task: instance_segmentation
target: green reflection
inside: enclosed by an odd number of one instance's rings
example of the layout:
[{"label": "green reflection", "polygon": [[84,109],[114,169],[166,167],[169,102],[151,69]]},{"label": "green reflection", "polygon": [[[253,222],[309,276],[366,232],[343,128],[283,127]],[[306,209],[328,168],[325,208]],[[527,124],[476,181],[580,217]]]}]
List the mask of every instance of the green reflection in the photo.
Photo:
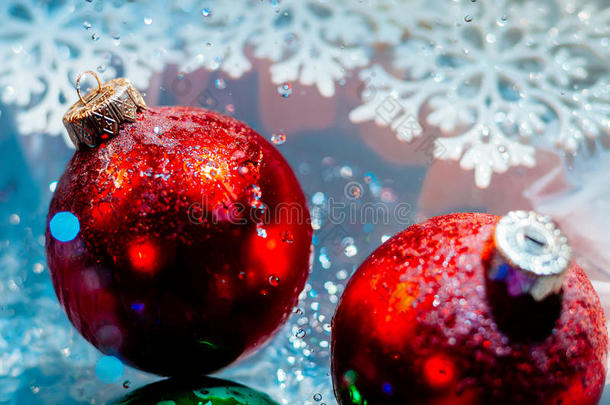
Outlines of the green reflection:
[{"label": "green reflection", "polygon": [[174,378],[149,385],[139,389],[112,403],[116,405],[279,405],[267,395],[242,385],[228,381],[205,377],[193,380]]}]

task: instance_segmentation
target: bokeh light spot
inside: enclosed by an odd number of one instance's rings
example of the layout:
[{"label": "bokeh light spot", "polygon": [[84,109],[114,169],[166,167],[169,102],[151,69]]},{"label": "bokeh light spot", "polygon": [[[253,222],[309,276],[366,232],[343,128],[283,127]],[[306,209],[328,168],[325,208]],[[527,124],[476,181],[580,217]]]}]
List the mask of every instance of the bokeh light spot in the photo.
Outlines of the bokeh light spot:
[{"label": "bokeh light spot", "polygon": [[73,240],[78,234],[80,230],[80,224],[78,218],[70,212],[63,211],[55,214],[49,223],[49,229],[52,236],[59,241],[66,242]]},{"label": "bokeh light spot", "polygon": [[113,356],[102,356],[97,362],[95,366],[95,372],[99,380],[105,383],[110,384],[118,382],[122,378],[124,371],[124,366],[122,362],[117,358]]}]

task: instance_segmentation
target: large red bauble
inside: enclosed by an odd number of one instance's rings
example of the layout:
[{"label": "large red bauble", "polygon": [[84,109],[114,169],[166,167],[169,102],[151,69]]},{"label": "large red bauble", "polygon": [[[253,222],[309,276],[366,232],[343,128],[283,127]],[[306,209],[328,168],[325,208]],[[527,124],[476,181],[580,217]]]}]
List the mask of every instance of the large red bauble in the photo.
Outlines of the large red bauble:
[{"label": "large red bauble", "polygon": [[165,107],[146,110],[139,114],[137,122],[124,125],[118,136],[95,148],[77,151],[59,182],[50,205],[49,221],[59,212],[69,211],[79,219],[80,231],[74,240],[63,242],[57,239],[47,226],[47,253],[49,267],[57,295],[70,320],[83,336],[103,352],[117,356],[128,364],[161,375],[198,374],[216,371],[265,342],[290,313],[309,273],[312,229],[304,195],[290,167],[280,154],[256,132],[237,120],[201,109]]},{"label": "large red bauble", "polygon": [[[449,404],[597,404],[604,385],[608,342],[603,313],[599,300],[583,270],[571,263],[561,295],[553,295],[537,304],[529,295],[511,299],[497,282],[487,282],[486,267],[494,249],[493,230],[500,217],[484,214],[457,214],[433,218],[399,233],[374,252],[355,273],[345,290],[333,321],[332,350],[332,372],[336,396],[341,404]],[[512,306],[509,318],[498,316],[499,311],[508,303]]]}]

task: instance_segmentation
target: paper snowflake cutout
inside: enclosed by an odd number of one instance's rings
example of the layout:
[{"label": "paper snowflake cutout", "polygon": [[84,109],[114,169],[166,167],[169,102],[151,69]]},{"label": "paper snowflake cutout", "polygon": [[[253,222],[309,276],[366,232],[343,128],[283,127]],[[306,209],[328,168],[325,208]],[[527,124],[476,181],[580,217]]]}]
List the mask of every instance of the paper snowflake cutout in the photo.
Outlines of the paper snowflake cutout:
[{"label": "paper snowflake cutout", "polygon": [[92,4],[82,1],[69,0],[49,2],[37,0],[3,0],[0,5],[0,14],[4,22],[0,25],[0,56],[3,61],[0,67],[0,89],[2,101],[19,107],[16,116],[18,129],[22,134],[45,133],[53,135],[64,134],[67,143],[71,145],[62,124],[63,115],[76,98],[74,81],[80,72],[96,68],[102,79],[114,78],[118,75],[128,76],[137,88],[146,88],[153,72],[161,69],[174,53],[169,51],[172,47],[162,21],[154,21],[147,15],[163,15],[155,12],[153,7],[132,3],[116,8],[97,3]]},{"label": "paper snowflake cutout", "polygon": [[187,72],[203,67],[223,70],[233,77],[238,77],[251,68],[251,63],[246,54],[247,48],[252,46],[254,57],[270,59],[273,63],[270,69],[272,81],[278,84],[299,80],[304,85],[316,85],[322,96],[331,97],[335,90],[335,82],[344,79],[348,70],[366,65],[369,61],[366,45],[376,40],[371,33],[371,21],[360,3],[348,0],[336,1],[304,0],[262,1],[225,0],[214,2],[210,1],[208,5],[196,10],[190,3],[183,1],[183,8],[191,13],[201,12],[201,21],[190,23],[179,33],[184,40],[187,52],[190,56],[181,68]]},{"label": "paper snowflake cutout", "polygon": [[463,169],[474,169],[476,185],[482,188],[489,186],[493,172],[501,173],[513,166],[535,166],[535,146],[545,147],[554,143],[574,153],[586,137],[593,138],[610,133],[610,78],[609,73],[610,9],[574,1],[520,1],[498,0],[488,2],[464,0],[444,8],[442,12],[431,18],[428,7],[421,11],[406,3],[394,9],[394,16],[410,13],[409,24],[403,27],[408,38],[394,49],[393,73],[377,65],[360,73],[367,86],[363,104],[353,111],[350,117],[355,123],[374,119],[378,124],[391,126],[399,140],[410,141],[424,132],[418,122],[439,128],[443,136],[435,139],[434,156],[439,159],[459,160]]}]

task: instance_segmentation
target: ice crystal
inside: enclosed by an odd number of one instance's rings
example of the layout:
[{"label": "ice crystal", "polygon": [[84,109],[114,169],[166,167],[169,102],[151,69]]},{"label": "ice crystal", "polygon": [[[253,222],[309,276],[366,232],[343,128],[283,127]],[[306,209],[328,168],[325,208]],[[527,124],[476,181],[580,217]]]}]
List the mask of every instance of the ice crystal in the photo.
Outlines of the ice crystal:
[{"label": "ice crystal", "polygon": [[[372,43],[375,39],[371,32],[371,21],[361,4],[348,0],[325,2],[319,0],[249,1],[245,7],[241,0],[228,0],[220,2],[209,2],[210,6],[205,6],[201,21],[188,23],[181,32],[190,58],[181,66],[187,72],[202,66],[211,69],[222,69],[234,77],[238,77],[253,67],[246,54],[247,47],[252,47],[254,57],[272,60],[270,71],[273,82],[279,84],[297,80],[306,85],[316,85],[322,95],[329,97],[335,93],[335,81],[345,78],[347,70],[366,65],[369,61],[366,45]],[[191,5],[183,6],[183,10],[195,11]]]},{"label": "ice crystal", "polygon": [[609,73],[610,9],[594,2],[587,3],[561,0],[527,1],[496,0],[489,2],[463,0],[445,8],[443,13],[430,14],[431,7],[419,8],[407,3],[394,6],[393,16],[410,15],[402,21],[388,17],[388,24],[401,25],[407,38],[394,49],[392,70],[376,65],[360,73],[367,86],[363,97],[365,102],[350,114],[354,123],[374,119],[378,124],[391,126],[399,140],[408,141],[424,132],[417,122],[440,129],[442,136],[436,139],[435,158],[459,160],[463,169],[474,169],[476,185],[483,188],[490,184],[493,172],[501,173],[513,166],[535,166],[535,147],[560,146],[569,152],[575,152],[586,138],[597,138],[610,132],[610,77]]}]

